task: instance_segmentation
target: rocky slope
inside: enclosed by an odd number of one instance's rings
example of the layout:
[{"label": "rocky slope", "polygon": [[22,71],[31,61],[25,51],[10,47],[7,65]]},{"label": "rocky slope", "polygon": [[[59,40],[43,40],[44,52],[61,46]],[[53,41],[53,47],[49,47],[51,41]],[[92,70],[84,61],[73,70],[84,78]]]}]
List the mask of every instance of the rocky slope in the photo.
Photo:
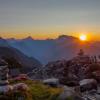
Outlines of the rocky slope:
[{"label": "rocky slope", "polygon": [[[41,65],[41,63],[37,60],[34,58],[27,57],[27,56],[22,53],[18,50],[14,48],[10,47],[0,47],[0,57],[8,61],[8,63],[11,62],[12,64],[11,68],[12,67],[17,67],[15,66],[19,67],[22,67],[23,71],[26,72],[32,71],[34,68],[42,66]],[[19,66],[18,65],[19,63]]]},{"label": "rocky slope", "polygon": [[38,60],[33,57],[29,57],[24,54],[15,48],[11,47],[6,40],[5,40],[1,38],[0,39],[0,58],[6,60],[9,65],[10,69],[14,69],[16,70],[12,70],[13,75],[14,74],[18,72],[19,74],[19,70],[24,73],[27,73],[35,69],[36,67],[37,69],[41,67],[42,65]]}]

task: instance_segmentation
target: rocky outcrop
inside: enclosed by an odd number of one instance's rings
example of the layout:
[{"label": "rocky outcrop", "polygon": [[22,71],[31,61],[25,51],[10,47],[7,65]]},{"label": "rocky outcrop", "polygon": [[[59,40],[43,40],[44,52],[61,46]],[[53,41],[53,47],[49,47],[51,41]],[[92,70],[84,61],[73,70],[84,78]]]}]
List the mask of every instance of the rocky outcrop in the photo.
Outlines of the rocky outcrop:
[{"label": "rocky outcrop", "polygon": [[77,56],[70,60],[69,61],[65,60],[60,60],[53,62],[49,62],[43,69],[44,78],[53,78],[51,77],[57,78],[59,79],[61,83],[70,86],[68,85],[73,86],[77,86],[79,82],[80,81],[84,79],[89,79],[93,78],[97,80],[98,82],[99,80],[99,73],[98,75],[97,71],[100,71],[100,64],[93,60],[93,57],[89,56],[90,55],[85,55],[83,51],[81,49]]},{"label": "rocky outcrop", "polygon": [[85,79],[79,82],[81,92],[88,91],[93,89],[97,90],[97,81],[94,79]]},{"label": "rocky outcrop", "polygon": [[67,61],[65,60],[59,60],[57,61],[48,63],[45,67],[44,70],[44,78],[52,78],[52,77],[60,79],[63,77],[64,69],[66,66],[67,68]]}]

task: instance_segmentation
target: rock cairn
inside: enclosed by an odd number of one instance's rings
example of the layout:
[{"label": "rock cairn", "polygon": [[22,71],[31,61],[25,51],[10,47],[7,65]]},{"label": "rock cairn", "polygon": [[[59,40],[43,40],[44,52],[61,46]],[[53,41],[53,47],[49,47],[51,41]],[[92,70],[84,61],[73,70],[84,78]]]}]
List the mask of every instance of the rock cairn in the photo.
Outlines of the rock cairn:
[{"label": "rock cairn", "polygon": [[8,85],[9,83],[8,79],[8,75],[9,71],[7,63],[3,60],[0,60],[0,86]]}]

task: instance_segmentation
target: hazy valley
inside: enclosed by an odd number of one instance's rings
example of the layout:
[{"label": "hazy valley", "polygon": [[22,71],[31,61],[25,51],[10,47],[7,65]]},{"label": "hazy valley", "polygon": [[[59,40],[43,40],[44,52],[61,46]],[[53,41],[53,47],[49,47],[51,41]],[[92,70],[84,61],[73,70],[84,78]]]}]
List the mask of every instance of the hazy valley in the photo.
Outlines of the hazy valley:
[{"label": "hazy valley", "polygon": [[55,39],[39,40],[35,40],[30,37],[25,38],[25,39],[20,40],[12,39],[6,41],[10,44],[9,45],[19,50],[25,54],[30,57],[34,57],[40,61],[41,63],[46,64],[50,61],[53,61],[61,59],[67,59],[67,60],[75,56],[80,49],[83,49],[86,53],[87,54],[92,56],[97,55],[99,55],[100,47],[100,42],[94,42],[96,41],[88,42],[83,42],[81,41],[77,38],[70,36],[62,35]]}]

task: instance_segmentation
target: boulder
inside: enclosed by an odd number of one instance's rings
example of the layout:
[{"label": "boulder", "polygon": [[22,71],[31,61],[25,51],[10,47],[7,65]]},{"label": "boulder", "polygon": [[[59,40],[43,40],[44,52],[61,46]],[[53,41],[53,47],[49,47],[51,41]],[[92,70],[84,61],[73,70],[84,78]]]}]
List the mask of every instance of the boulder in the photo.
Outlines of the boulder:
[{"label": "boulder", "polygon": [[83,100],[80,95],[76,92],[73,90],[75,89],[70,87],[64,86],[63,89],[64,90],[60,95],[58,98],[58,100]]},{"label": "boulder", "polygon": [[43,84],[48,85],[52,87],[58,87],[59,85],[59,79],[53,78],[49,79],[43,80]]},{"label": "boulder", "polygon": [[96,99],[96,100],[100,100],[100,95],[98,94],[95,95]]},{"label": "boulder", "polygon": [[62,82],[60,83],[66,85],[70,87],[79,86],[79,84],[78,77],[75,75],[71,73],[69,73],[67,77],[64,79],[63,79],[59,82]]},{"label": "boulder", "polygon": [[93,77],[100,83],[100,71],[94,71],[96,72],[92,72]]},{"label": "boulder", "polygon": [[30,88],[24,83],[20,83],[13,85],[13,90],[14,92],[19,91],[26,91]]},{"label": "boulder", "polygon": [[9,85],[3,85],[5,86],[0,86],[0,93],[6,94],[7,93],[13,90],[13,86]]},{"label": "boulder", "polygon": [[94,79],[83,79],[83,80],[79,82],[80,86],[81,93],[82,92],[88,91],[93,89],[97,89],[97,81]]},{"label": "boulder", "polygon": [[98,86],[97,90],[97,94],[99,94],[100,96],[100,86]]}]

